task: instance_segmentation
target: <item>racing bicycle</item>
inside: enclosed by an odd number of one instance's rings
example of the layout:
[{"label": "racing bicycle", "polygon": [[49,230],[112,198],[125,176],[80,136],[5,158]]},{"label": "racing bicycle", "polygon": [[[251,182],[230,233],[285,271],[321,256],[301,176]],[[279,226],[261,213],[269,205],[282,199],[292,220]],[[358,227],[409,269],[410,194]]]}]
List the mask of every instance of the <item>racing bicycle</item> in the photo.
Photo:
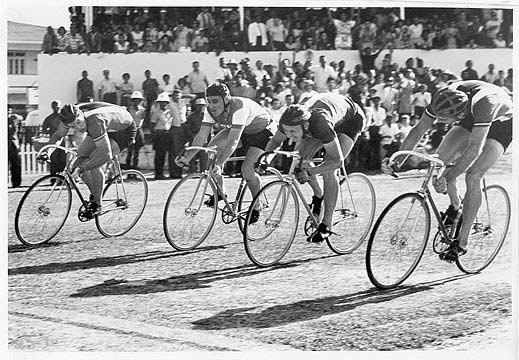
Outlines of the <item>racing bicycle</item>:
[{"label": "racing bicycle", "polygon": [[[431,220],[430,207],[438,223],[438,229],[434,237],[432,246],[435,253],[441,253],[447,250],[456,235],[460,212],[452,225],[445,226],[429,189],[430,182],[434,175],[443,172],[447,166],[436,156],[406,150],[394,153],[390,159],[390,164],[399,155],[415,156],[428,162],[429,166],[423,182],[418,191],[405,193],[394,199],[381,213],[374,226],[368,241],[366,256],[366,266],[369,279],[378,289],[388,289],[395,288],[406,280],[417,267],[424,253],[430,236]],[[457,267],[463,272],[469,274],[478,273],[490,265],[499,252],[505,240],[509,228],[511,207],[509,195],[503,186],[494,184],[489,186],[483,178],[482,185],[483,200],[471,229],[468,241],[467,253],[456,260]]]},{"label": "racing bicycle", "polygon": [[49,158],[41,154],[47,154],[49,149],[61,149],[67,153],[67,163],[62,173],[46,175],[36,180],[23,195],[17,207],[15,218],[15,229],[18,239],[25,245],[33,246],[45,244],[57,235],[64,225],[71,210],[72,202],[72,188],[76,193],[81,204],[77,214],[79,221],[84,222],[94,219],[98,231],[105,237],[121,236],[131,230],[139,220],[145,208],[148,197],[148,185],[146,179],[142,173],[136,170],[121,170],[118,156],[114,156],[109,164],[114,172],[111,177],[106,183],[103,190],[101,211],[94,217],[88,209],[89,201],[83,196],[80,181],[75,179],[72,173],[72,166],[77,158],[76,148],[68,148],[52,144],[42,146],[38,153],[38,159]]},{"label": "racing bicycle", "polygon": [[[275,151],[263,153],[259,160],[273,153],[288,157],[294,160],[288,174],[281,179],[271,182],[264,186],[254,198],[248,212],[243,239],[246,252],[251,261],[258,266],[264,267],[274,265],[282,259],[291,247],[297,232],[300,213],[300,202],[306,211],[307,215],[304,227],[305,234],[308,236],[317,229],[319,222],[319,217],[313,215],[310,207],[305,200],[301,187],[295,177],[296,165],[302,159],[298,151]],[[328,236],[326,240],[331,250],[338,254],[347,254],[352,252],[360,246],[369,233],[374,217],[376,202],[374,187],[368,177],[360,173],[347,174],[343,164],[341,173],[339,170],[339,191],[334,213],[333,231],[337,234]],[[258,210],[260,215],[257,219],[252,217],[252,209]]]}]

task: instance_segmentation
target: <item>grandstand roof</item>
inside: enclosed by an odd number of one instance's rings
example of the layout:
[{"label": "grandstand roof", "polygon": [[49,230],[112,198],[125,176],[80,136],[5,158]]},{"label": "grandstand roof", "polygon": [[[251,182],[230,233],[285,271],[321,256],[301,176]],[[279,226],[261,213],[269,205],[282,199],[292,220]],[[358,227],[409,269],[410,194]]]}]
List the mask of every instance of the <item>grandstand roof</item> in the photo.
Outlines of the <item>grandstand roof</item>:
[{"label": "grandstand roof", "polygon": [[41,44],[47,28],[48,27],[29,24],[8,21],[8,27],[7,38],[9,43],[18,43],[35,44],[33,43]]}]

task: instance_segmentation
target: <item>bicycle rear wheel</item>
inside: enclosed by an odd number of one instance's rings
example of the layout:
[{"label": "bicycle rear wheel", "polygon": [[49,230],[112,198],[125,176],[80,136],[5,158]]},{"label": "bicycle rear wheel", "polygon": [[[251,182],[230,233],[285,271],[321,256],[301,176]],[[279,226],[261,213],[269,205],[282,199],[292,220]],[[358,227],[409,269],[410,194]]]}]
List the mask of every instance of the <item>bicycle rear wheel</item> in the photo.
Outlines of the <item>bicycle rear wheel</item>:
[{"label": "bicycle rear wheel", "polygon": [[[297,200],[296,194],[290,184],[278,180],[265,185],[255,197],[253,202],[249,210],[245,224],[244,241],[245,250],[248,256],[253,263],[259,266],[264,267],[273,265],[279,262],[288,251],[294,239],[297,230],[299,215],[299,204]],[[259,210],[259,218],[255,219],[252,218],[252,209]]]},{"label": "bicycle rear wheel", "polygon": [[106,237],[111,237],[120,236],[131,230],[137,223],[145,209],[148,197],[148,186],[147,181],[143,174],[136,170],[125,170],[119,175],[110,180],[103,191],[102,208],[100,215],[95,217],[96,227],[101,234]]},{"label": "bicycle rear wheel", "polygon": [[430,211],[424,198],[416,193],[406,193],[393,200],[382,212],[374,226],[368,242],[366,254],[366,265],[368,276],[373,285],[380,289],[390,289],[396,287],[408,278],[417,266],[425,250],[429,235],[430,227]]},{"label": "bicycle rear wheel", "polygon": [[[247,185],[243,187],[241,192],[238,196],[238,204],[237,208],[238,216],[238,223],[240,230],[243,235],[248,210],[251,203],[252,203],[253,199],[251,192]],[[263,184],[266,182],[277,180],[282,180],[282,175],[276,168],[268,167],[265,171],[265,176],[262,176],[261,180]]]},{"label": "bicycle rear wheel", "polygon": [[510,199],[506,190],[501,185],[492,185],[483,190],[483,200],[471,229],[468,240],[467,253],[459,257],[456,264],[461,271],[469,274],[478,273],[487,267],[494,260],[501,248],[505,240],[509,228],[511,208]]},{"label": "bicycle rear wheel", "polygon": [[200,245],[206,238],[209,234],[214,224],[217,213],[217,205],[210,207],[204,204],[208,197],[217,193],[216,187],[206,174],[194,173],[185,177],[174,186],[169,195],[166,203],[163,215],[163,223],[164,233],[169,244],[174,248],[181,251],[191,250]]},{"label": "bicycle rear wheel", "polygon": [[331,250],[338,254],[347,254],[352,252],[357,249],[368,235],[373,222],[376,204],[376,197],[373,185],[366,175],[359,173],[353,173],[341,180],[337,201],[334,212],[334,220],[333,231],[338,234],[327,237],[327,243]]},{"label": "bicycle rear wheel", "polygon": [[61,229],[65,223],[71,208],[72,196],[70,185],[66,179],[60,175],[47,175],[35,181],[25,193],[21,199],[16,211],[15,218],[15,231],[18,238],[23,244],[31,246],[41,245],[51,240]]}]

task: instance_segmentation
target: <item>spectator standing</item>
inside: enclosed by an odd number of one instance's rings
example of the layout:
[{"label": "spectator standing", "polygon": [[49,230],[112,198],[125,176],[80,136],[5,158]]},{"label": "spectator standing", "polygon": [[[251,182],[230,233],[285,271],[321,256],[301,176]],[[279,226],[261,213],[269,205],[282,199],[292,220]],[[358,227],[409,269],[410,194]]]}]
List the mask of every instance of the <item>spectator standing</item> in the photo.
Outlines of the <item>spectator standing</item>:
[{"label": "spectator standing", "polygon": [[395,88],[394,79],[393,77],[389,77],[386,81],[386,84],[383,90],[381,98],[381,102],[382,106],[386,109],[387,114],[392,114],[396,109],[398,103],[399,97],[399,91]]},{"label": "spectator standing", "polygon": [[398,111],[400,115],[404,114],[411,115],[412,113],[412,99],[416,84],[414,77],[414,73],[411,68],[404,71],[404,76],[401,80],[398,86],[399,94]]},{"label": "spectator standing", "polygon": [[66,44],[66,51],[69,53],[79,53],[83,52],[84,48],[84,43],[82,35],[78,33],[76,27],[72,26],[70,29],[70,35],[67,39]]},{"label": "spectator standing", "polygon": [[191,52],[191,41],[190,41],[192,33],[192,29],[184,25],[184,21],[185,20],[181,19],[178,25],[174,29],[173,31],[175,35],[175,39],[173,43],[172,48],[174,52]]},{"label": "spectator standing", "polygon": [[174,90],[171,96],[171,100],[169,104],[172,117],[172,122],[169,131],[169,140],[170,148],[168,156],[168,165],[170,177],[172,179],[180,179],[182,176],[182,168],[176,165],[174,160],[181,152],[184,147],[184,140],[182,132],[182,124],[186,123],[187,111],[187,107],[179,90]]},{"label": "spectator standing", "polygon": [[264,66],[262,61],[257,59],[256,64],[256,69],[252,70],[252,72],[256,80],[257,88],[261,87],[266,76],[268,77],[268,74],[266,70],[264,70],[263,66]]},{"label": "spectator standing", "polygon": [[103,37],[98,31],[96,26],[92,25],[91,29],[85,36],[85,44],[86,52],[89,53],[96,53],[101,52],[102,48],[102,41]]},{"label": "spectator standing", "polygon": [[126,40],[126,35],[122,34],[117,34],[116,36],[116,40],[114,43],[114,52],[117,53],[129,53],[130,49],[130,45],[129,41]]},{"label": "spectator standing", "polygon": [[144,44],[144,32],[143,32],[138,24],[135,24],[132,31],[130,32],[132,39],[133,42],[138,50],[142,49],[142,48]]},{"label": "spectator standing", "polygon": [[328,66],[326,56],[322,55],[319,58],[320,65],[312,66],[312,69],[314,73],[314,79],[316,87],[317,92],[326,92],[328,88],[327,85],[328,78],[336,78],[336,74],[334,69],[329,65]]},{"label": "spectator standing", "polygon": [[[52,113],[45,118],[42,125],[42,133],[50,137],[58,128],[60,126],[61,120],[59,113],[61,105],[57,99],[51,102]],[[50,174],[57,174],[61,172],[65,169],[66,163],[66,154],[64,150],[59,149],[55,149],[50,156],[50,164],[49,166]],[[62,146],[66,146],[65,137],[58,145]]]},{"label": "spectator standing", "polygon": [[62,26],[58,28],[58,29],[56,37],[57,44],[57,48],[58,52],[65,52],[67,47],[67,43],[68,35],[65,28]]},{"label": "spectator standing", "polygon": [[495,65],[491,63],[491,64],[488,65],[488,70],[481,78],[481,80],[490,83],[492,83],[497,79],[497,75],[495,71]]},{"label": "spectator standing", "polygon": [[302,103],[305,99],[313,96],[319,94],[314,90],[313,89],[314,83],[315,82],[310,79],[304,79],[301,85],[303,89],[303,91],[300,95],[298,101],[298,103]]},{"label": "spectator standing", "polygon": [[379,133],[381,137],[380,144],[380,160],[390,156],[393,153],[399,149],[399,146],[396,137],[400,131],[397,124],[394,123],[392,114],[387,114],[385,122],[380,128]]},{"label": "spectator standing", "polygon": [[266,25],[262,22],[261,15],[257,14],[254,21],[248,25],[248,33],[249,49],[252,51],[261,51],[265,49],[268,43],[268,37]]},{"label": "spectator standing", "polygon": [[491,12],[490,19],[487,20],[484,26],[485,31],[486,30],[489,37],[492,40],[496,38],[501,26],[502,20],[499,19],[496,11],[492,10]]},{"label": "spectator standing", "polygon": [[200,28],[206,29],[210,29],[215,25],[214,20],[212,15],[209,11],[209,7],[203,7],[201,13],[198,14],[196,18],[199,24]]},{"label": "spectator standing", "polygon": [[158,106],[151,114],[151,130],[153,138],[153,147],[155,151],[154,162],[154,180],[162,180],[166,179],[163,172],[166,156],[171,156],[169,152],[171,148],[169,131],[172,125],[173,117],[169,106],[170,100],[168,93],[163,92],[158,95],[156,99]]},{"label": "spectator standing", "polygon": [[267,27],[270,43],[271,49],[275,51],[281,51],[286,50],[285,44],[285,40],[288,32],[281,21],[281,19],[277,17],[272,19],[272,24]]},{"label": "spectator standing", "polygon": [[232,75],[228,67],[227,68],[226,60],[224,57],[220,57],[219,60],[219,65],[217,69],[217,74],[216,79],[217,81],[226,83],[230,81],[232,77]]},{"label": "spectator standing", "polygon": [[466,68],[461,72],[461,76],[462,80],[478,80],[479,78],[477,71],[472,68],[473,67],[473,63],[471,60],[467,60],[465,64],[466,66]]},{"label": "spectator standing", "polygon": [[398,143],[399,148],[402,141],[406,138],[410,131],[412,127],[410,124],[410,119],[409,115],[402,115],[399,120],[397,124],[399,129],[399,133],[397,134],[396,138],[399,144]]},{"label": "spectator standing", "polygon": [[135,124],[136,129],[136,133],[135,142],[129,145],[126,160],[126,169],[134,169],[138,170],[139,154],[140,150],[144,145],[144,134],[142,128],[145,116],[145,109],[142,105],[144,97],[140,91],[135,91],[131,94],[130,103],[127,108],[128,112],[131,114]]},{"label": "spectator standing", "polygon": [[425,109],[431,102],[431,93],[427,92],[426,89],[426,85],[422,84],[421,83],[418,87],[418,92],[413,95],[412,106],[414,106],[414,115],[419,117],[420,119]]},{"label": "spectator standing", "polygon": [[446,47],[450,49],[458,48],[460,43],[459,38],[459,34],[458,36],[459,31],[454,21],[450,21],[449,25],[445,30],[445,34],[447,45]]},{"label": "spectator standing", "polygon": [[170,39],[168,36],[168,35],[163,34],[160,38],[157,50],[160,52],[164,53],[167,52],[171,52],[172,50]]},{"label": "spectator standing", "polygon": [[103,78],[98,86],[98,98],[102,101],[114,104],[117,104],[116,83],[110,79],[110,74],[109,70],[103,70]]},{"label": "spectator standing", "polygon": [[[151,71],[149,70],[144,71],[145,79],[142,85],[143,97],[144,95],[146,110],[145,115],[145,125],[148,125],[150,118],[150,113],[152,106],[157,98],[159,91],[160,86],[156,79],[151,77]],[[168,129],[169,131],[169,126]]]},{"label": "spectator standing", "polygon": [[194,34],[193,38],[191,41],[191,48],[193,52],[208,52],[209,50],[209,40],[207,36],[205,35],[207,31],[202,29],[198,32]]},{"label": "spectator standing", "polygon": [[134,84],[128,80],[130,80],[130,74],[128,73],[123,73],[122,76],[123,81],[117,88],[120,92],[120,105],[126,107],[130,105],[131,94],[132,95],[134,91]]},{"label": "spectator standing", "polygon": [[423,40],[422,37],[423,29],[423,25],[419,20],[416,16],[413,20],[413,23],[409,25],[410,44],[411,43],[413,47],[414,47],[421,44]]},{"label": "spectator standing", "polygon": [[507,72],[507,75],[504,80],[504,86],[511,92],[513,92],[513,68],[509,68]]},{"label": "spectator standing", "polygon": [[367,124],[369,127],[373,126],[377,127],[377,131],[383,124],[386,117],[386,110],[380,105],[381,99],[380,97],[375,95],[371,100],[371,105],[367,107],[365,111],[366,115]]},{"label": "spectator standing", "polygon": [[52,54],[58,52],[57,48],[58,44],[57,38],[53,27],[52,26],[48,26],[47,28],[47,32],[45,34],[43,39],[41,51],[44,53],[48,54]]},{"label": "spectator standing", "polygon": [[208,85],[209,85],[207,77],[200,69],[200,65],[198,61],[194,61],[192,64],[193,70],[187,77],[187,82],[190,88],[191,93],[194,94],[198,98],[205,97],[205,91]]},{"label": "spectator standing", "polygon": [[497,36],[494,40],[493,38],[493,43],[496,48],[505,48],[507,45],[505,39],[504,41],[503,33],[499,32],[497,35]]},{"label": "spectator standing", "polygon": [[362,69],[364,73],[368,74],[371,70],[376,69],[375,65],[375,61],[379,54],[382,52],[383,48],[380,48],[380,49],[376,51],[372,51],[372,48],[368,46],[362,50],[359,50],[359,53],[362,65]]},{"label": "spectator standing", "polygon": [[165,92],[169,95],[171,96],[172,93],[175,88],[175,85],[170,82],[170,75],[168,74],[163,74],[162,78],[163,82],[163,83],[160,87],[160,92]]},{"label": "spectator standing", "polygon": [[504,71],[499,69],[497,77],[494,81],[493,84],[499,86],[503,87],[505,84],[505,78]]},{"label": "spectator standing", "polygon": [[347,50],[351,49],[353,45],[352,30],[355,25],[355,21],[348,19],[346,12],[342,12],[339,17],[339,19],[332,19],[336,29],[335,45],[335,49],[340,50]]},{"label": "spectator standing", "polygon": [[80,79],[77,83],[77,89],[76,93],[77,95],[77,102],[79,103],[84,102],[88,102],[91,100],[89,99],[94,99],[94,91],[93,82],[89,79],[88,78],[88,73],[85,69],[82,72],[82,79]]},{"label": "spectator standing", "polygon": [[12,112],[12,107],[8,105],[8,161],[11,174],[11,184],[13,188],[20,187],[22,179],[21,168],[21,160],[19,152],[19,146],[18,131],[19,123],[21,120],[20,116]]},{"label": "spectator standing", "polygon": [[101,51],[104,52],[109,53],[113,53],[114,49],[114,35],[115,37],[113,30],[111,26],[106,26],[104,30],[102,35],[101,46]]},{"label": "spectator standing", "polygon": [[[195,100],[194,109],[192,113],[187,117],[186,122],[182,124],[182,133],[183,137],[182,144],[186,144],[191,145],[194,138],[199,131],[201,127],[205,109],[206,107],[206,102],[204,98],[199,98]],[[190,162],[190,166],[189,171],[193,172],[197,171],[196,166],[196,161],[199,160],[199,171],[202,171],[207,168],[208,157],[206,152],[200,151],[195,156]]]}]

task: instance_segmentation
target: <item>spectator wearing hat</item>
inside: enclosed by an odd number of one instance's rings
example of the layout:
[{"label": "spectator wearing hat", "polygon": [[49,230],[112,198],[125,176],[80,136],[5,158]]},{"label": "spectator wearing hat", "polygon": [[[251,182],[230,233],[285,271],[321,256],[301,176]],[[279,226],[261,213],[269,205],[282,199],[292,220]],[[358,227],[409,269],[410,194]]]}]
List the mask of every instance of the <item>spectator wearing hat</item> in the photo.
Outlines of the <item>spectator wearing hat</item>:
[{"label": "spectator wearing hat", "polygon": [[102,101],[114,104],[117,104],[117,97],[116,90],[117,86],[115,82],[110,79],[110,70],[103,70],[103,78],[98,86],[98,98]]},{"label": "spectator wearing hat", "polygon": [[[199,98],[195,100],[193,110],[189,116],[187,117],[186,122],[182,123],[182,135],[183,137],[182,144],[186,144],[191,145],[193,140],[195,136],[200,130],[206,106],[206,102],[204,98]],[[193,172],[197,171],[197,167],[196,163],[198,159],[198,171],[206,170],[208,157],[206,152],[200,151],[195,156],[190,162],[189,171]]]},{"label": "spectator wearing hat", "polygon": [[80,79],[77,83],[77,91],[76,89],[77,101],[78,103],[83,102],[89,102],[89,98],[93,99],[94,97],[94,91],[93,82],[89,79],[88,78],[88,73],[85,69],[82,72],[82,79]]},{"label": "spectator wearing hat", "polygon": [[231,80],[232,76],[230,71],[228,67],[227,68],[226,60],[224,57],[220,57],[219,60],[219,65],[217,69],[217,73],[216,78],[217,81],[227,83]]},{"label": "spectator wearing hat", "polygon": [[18,132],[19,124],[22,119],[18,114],[14,114],[11,106],[8,106],[8,161],[11,174],[11,184],[13,188],[20,187],[22,179],[21,168],[21,158],[19,152],[19,145]]},{"label": "spectator wearing hat", "polygon": [[126,160],[126,168],[131,169],[138,169],[139,154],[140,150],[144,145],[144,134],[142,128],[143,123],[145,118],[145,109],[142,105],[144,98],[140,91],[134,91],[131,95],[129,104],[127,107],[128,112],[131,114],[135,124],[136,129],[136,133],[135,142],[129,145]]},{"label": "spectator wearing hat", "polygon": [[198,61],[194,61],[192,64],[193,71],[187,76],[186,80],[190,88],[190,92],[198,98],[205,97],[205,90],[209,84],[206,74],[200,71],[200,64]]},{"label": "spectator wearing hat", "polygon": [[[51,103],[52,113],[45,118],[42,124],[42,133],[50,136],[57,130],[61,122],[61,119],[59,113],[61,106],[60,100],[53,100]],[[50,174],[57,174],[63,171],[66,165],[66,152],[60,149],[56,149],[50,156],[51,161],[49,166]],[[66,146],[65,139],[63,139],[58,145],[62,146]]]},{"label": "spectator wearing hat", "polygon": [[173,117],[171,110],[169,106],[170,102],[169,94],[165,92],[161,92],[156,99],[157,107],[151,114],[150,120],[151,124],[151,131],[153,138],[153,147],[155,151],[154,162],[154,180],[162,180],[167,179],[164,175],[164,167],[166,156],[171,156],[170,136],[169,131],[172,125]]}]

